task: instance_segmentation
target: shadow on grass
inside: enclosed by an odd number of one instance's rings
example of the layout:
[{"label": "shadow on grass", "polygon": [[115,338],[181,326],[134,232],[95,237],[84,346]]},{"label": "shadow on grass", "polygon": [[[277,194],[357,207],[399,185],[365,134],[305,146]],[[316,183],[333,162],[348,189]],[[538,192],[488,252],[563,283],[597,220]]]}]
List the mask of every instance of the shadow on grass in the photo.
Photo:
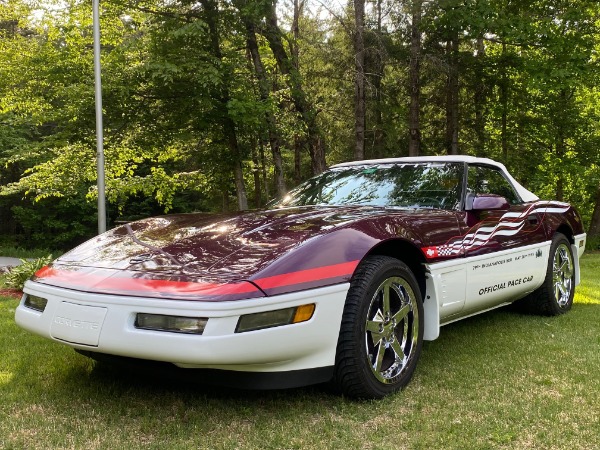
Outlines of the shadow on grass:
[{"label": "shadow on grass", "polygon": [[229,378],[230,372],[201,369],[182,369],[168,363],[160,363],[140,360],[126,359],[112,361],[108,360],[93,361],[93,367],[89,375],[90,383],[104,385],[108,384],[122,391],[166,395],[171,395],[222,400],[268,400],[303,398],[314,395],[325,397],[336,398],[325,384],[294,388],[282,389],[269,389],[243,388],[235,385],[234,377]]},{"label": "shadow on grass", "polygon": [[[321,384],[298,388],[278,389],[261,389],[240,387],[253,383],[246,380],[237,385],[230,372],[201,369],[182,369],[170,364],[125,358],[96,356],[101,360],[90,362],[92,368],[88,375],[89,383],[97,387],[109,387],[120,394],[126,393],[135,395],[168,396],[237,402],[244,401],[251,403],[258,401],[275,403],[284,401],[290,403],[312,399],[316,401],[335,404],[347,401],[335,392],[330,384]],[[414,375],[427,385],[432,368],[460,366],[471,358],[478,360],[496,357],[496,353],[507,350],[519,351],[519,346],[531,339],[532,335],[547,331],[547,322],[562,318],[548,318],[519,313],[507,308],[503,308],[445,326],[437,341],[425,342],[422,357]],[[584,311],[590,307],[597,309],[597,305],[576,305],[575,314],[588,314]],[[510,333],[517,329],[522,331],[515,337]],[[80,380],[81,374],[72,373],[73,378]],[[488,360],[480,363],[494,364]],[[568,319],[570,315],[561,316]]]}]

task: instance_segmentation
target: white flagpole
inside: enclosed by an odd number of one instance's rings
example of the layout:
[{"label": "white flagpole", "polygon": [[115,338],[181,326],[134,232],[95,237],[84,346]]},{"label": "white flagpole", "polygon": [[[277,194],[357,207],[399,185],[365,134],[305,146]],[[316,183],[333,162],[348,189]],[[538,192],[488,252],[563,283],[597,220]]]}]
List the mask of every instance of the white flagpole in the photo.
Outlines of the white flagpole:
[{"label": "white flagpole", "polygon": [[98,200],[98,233],[100,234],[106,231],[106,210],[105,187],[105,166],[103,142],[102,100],[101,79],[100,46],[99,0],[93,0],[93,36],[95,88],[96,133],[97,149],[97,178]]}]

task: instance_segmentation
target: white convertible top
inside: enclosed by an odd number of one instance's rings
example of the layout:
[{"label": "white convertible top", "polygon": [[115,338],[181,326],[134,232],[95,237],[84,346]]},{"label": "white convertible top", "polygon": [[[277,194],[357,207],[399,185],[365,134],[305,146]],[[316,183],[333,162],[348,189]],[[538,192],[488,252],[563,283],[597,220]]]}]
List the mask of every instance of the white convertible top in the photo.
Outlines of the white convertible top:
[{"label": "white convertible top", "polygon": [[503,164],[487,158],[481,158],[464,155],[445,155],[443,156],[434,156],[412,157],[392,158],[368,160],[354,161],[337,164],[330,167],[334,168],[367,165],[391,164],[398,163],[416,163],[439,162],[447,163],[452,162],[487,165],[496,167],[501,170],[508,180],[511,182],[523,201],[530,202],[540,200],[537,196],[525,188],[512,177]]}]

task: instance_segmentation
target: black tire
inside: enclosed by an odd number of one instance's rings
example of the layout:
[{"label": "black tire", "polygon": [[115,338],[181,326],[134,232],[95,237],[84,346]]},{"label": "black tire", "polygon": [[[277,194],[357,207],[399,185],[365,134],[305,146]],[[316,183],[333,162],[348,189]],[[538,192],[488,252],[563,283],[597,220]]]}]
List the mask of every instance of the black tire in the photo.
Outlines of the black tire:
[{"label": "black tire", "polygon": [[556,233],[553,238],[549,254],[546,277],[542,285],[522,300],[518,302],[522,310],[529,313],[547,316],[554,316],[563,314],[570,310],[572,306],[575,288],[575,266],[570,242],[562,233]]},{"label": "black tire", "polygon": [[411,379],[421,352],[423,337],[423,305],[421,293],[416,278],[407,265],[396,259],[385,256],[371,256],[362,261],[353,277],[345,304],[337,347],[335,366],[334,385],[349,397],[365,399],[376,399],[381,398],[404,387]]}]

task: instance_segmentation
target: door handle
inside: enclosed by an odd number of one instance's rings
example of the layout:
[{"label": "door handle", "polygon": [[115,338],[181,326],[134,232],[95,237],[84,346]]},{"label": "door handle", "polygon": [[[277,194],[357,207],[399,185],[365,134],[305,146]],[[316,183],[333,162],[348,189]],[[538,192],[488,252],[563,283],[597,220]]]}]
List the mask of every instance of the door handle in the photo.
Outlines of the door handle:
[{"label": "door handle", "polygon": [[530,225],[537,225],[539,222],[538,216],[536,214],[532,214],[527,217],[527,220]]}]

